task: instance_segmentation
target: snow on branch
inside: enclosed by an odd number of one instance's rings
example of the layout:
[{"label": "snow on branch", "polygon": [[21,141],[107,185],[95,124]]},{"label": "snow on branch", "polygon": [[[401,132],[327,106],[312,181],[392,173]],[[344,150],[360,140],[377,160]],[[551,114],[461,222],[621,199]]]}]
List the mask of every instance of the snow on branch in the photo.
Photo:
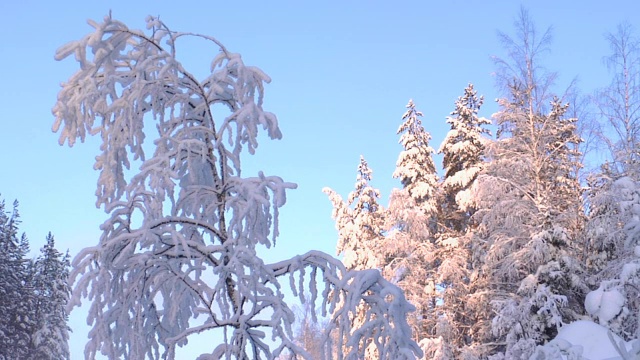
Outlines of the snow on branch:
[{"label": "snow on branch", "polygon": [[[73,55],[81,68],[63,85],[53,112],[56,118],[53,130],[60,133],[60,144],[84,141],[87,135],[98,135],[102,142],[94,168],[99,171],[96,206],[103,206],[109,217],[101,226],[102,235],[97,245],[85,248],[74,260],[71,278],[75,285],[70,307],[80,306],[83,297],[91,301],[88,318],[91,328],[84,358],[93,359],[100,353],[110,358],[169,359],[180,357],[179,351],[196,335],[206,332],[221,343],[199,359],[272,359],[285,353],[310,359],[310,354],[295,343],[292,329],[295,315],[285,300],[289,293],[280,281],[288,276],[291,290],[301,302],[322,300],[323,315],[333,314],[324,338],[325,358],[357,359],[371,342],[377,347],[381,359],[412,359],[421,352],[411,338],[405,315],[412,309],[399,289],[382,278],[377,271],[349,272],[339,261],[326,254],[314,252],[275,264],[265,264],[258,254],[258,246],[272,247],[278,235],[278,210],[286,202],[286,191],[297,186],[261,172],[254,177],[241,177],[241,152],[255,153],[259,127],[273,139],[282,137],[274,114],[263,111],[264,84],[271,80],[258,68],[245,66],[239,54],[231,53],[212,37],[174,32],[156,18],[148,18],[149,33],[133,30],[108,16],[102,23],[90,22],[96,31],[57,50],[58,61]],[[177,60],[176,43],[185,36],[200,36],[221,50],[213,60],[210,74],[200,81]],[[368,303],[368,322],[360,328],[352,328],[350,319],[359,303]],[[337,354],[332,353],[334,337],[341,345]],[[324,288],[318,294],[316,275],[321,277]],[[218,120],[218,112],[220,104],[228,112]],[[311,299],[305,299],[305,289],[311,292]]]}]

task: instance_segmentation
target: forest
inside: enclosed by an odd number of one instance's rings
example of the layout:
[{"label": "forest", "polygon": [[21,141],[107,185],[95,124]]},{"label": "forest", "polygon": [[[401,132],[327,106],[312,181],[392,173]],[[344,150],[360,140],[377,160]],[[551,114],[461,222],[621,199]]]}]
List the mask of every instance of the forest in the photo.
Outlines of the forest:
[{"label": "forest", "polygon": [[[604,355],[583,353],[583,349],[554,339],[562,327],[575,322],[586,329],[581,334],[587,338],[592,327],[581,322],[589,319],[605,327],[614,337],[603,339],[606,347],[610,341],[617,359],[636,359],[640,354],[639,332],[640,214],[638,171],[638,118],[640,109],[638,40],[630,24],[622,24],[607,37],[612,49],[605,62],[612,74],[611,84],[593,94],[581,96],[571,87],[559,93],[553,91],[557,74],[547,70],[541,60],[550,43],[550,31],[539,33],[525,9],[516,22],[515,37],[499,33],[509,57],[495,59],[498,85],[505,96],[497,100],[500,109],[488,119],[479,116],[484,100],[470,83],[457,100],[447,122],[451,129],[435,151],[430,134],[421,123],[422,114],[410,100],[398,131],[403,151],[399,154],[394,175],[403,185],[390,193],[388,207],[382,207],[380,191],[371,185],[372,171],[363,157],[359,162],[355,187],[346,200],[329,188],[324,189],[334,206],[333,214],[339,234],[337,249],[348,269],[379,269],[385,277],[402,288],[408,301],[416,307],[416,314],[409,318],[413,336],[428,359],[539,359],[610,358]],[[583,161],[594,149],[607,152],[607,161],[596,168],[585,171]],[[442,154],[442,171],[435,166],[433,154]]]},{"label": "forest", "polygon": [[[443,139],[432,139],[419,104],[409,99],[396,131],[401,148],[393,175],[401,185],[385,196],[374,186],[373,171],[364,157],[357,163],[355,189],[345,197],[329,187],[323,189],[333,207],[339,259],[318,250],[269,264],[261,255],[276,245],[280,211],[295,184],[262,172],[247,177],[242,171],[244,159],[258,150],[258,142],[283,137],[276,115],[263,109],[269,76],[211,36],[175,31],[157,17],[147,17],[146,31],[133,29],[108,15],[101,22],[91,21],[93,32],[58,49],[55,60],[73,59],[79,63],[76,73],[63,83],[52,111],[60,145],[72,146],[94,136],[101,143],[94,167],[98,174],[95,204],[106,212],[100,239],[73,257],[57,250],[51,233],[37,258],[28,259],[29,242],[21,231],[17,201],[10,210],[0,202],[0,359],[70,359],[68,314],[86,301],[90,328],[84,358],[181,359],[181,351],[206,334],[210,348],[196,359],[594,359],[640,357],[640,37],[632,25],[624,22],[606,36],[612,53],[604,54],[611,84],[590,94],[581,94],[576,83],[559,90],[557,75],[543,63],[551,44],[551,32],[538,29],[525,9],[520,10],[512,31],[498,33],[507,57],[494,57],[499,111],[483,118],[484,98],[470,82],[453,103],[446,121],[450,129]],[[210,73],[202,80],[181,64],[177,44],[188,37],[198,37],[220,51],[211,61]],[[597,352],[570,341],[568,333],[577,326],[579,336],[598,332],[602,338],[593,343],[611,350]]]}]

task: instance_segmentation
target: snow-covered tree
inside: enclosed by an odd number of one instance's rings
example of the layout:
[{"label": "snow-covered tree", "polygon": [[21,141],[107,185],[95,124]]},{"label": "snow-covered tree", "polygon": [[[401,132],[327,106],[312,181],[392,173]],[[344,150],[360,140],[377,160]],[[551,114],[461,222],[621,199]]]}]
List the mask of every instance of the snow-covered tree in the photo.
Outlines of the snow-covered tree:
[{"label": "snow-covered tree", "polygon": [[49,235],[41,257],[35,262],[25,257],[30,250],[26,234],[19,235],[19,223],[18,202],[14,202],[12,212],[6,212],[4,201],[0,201],[0,359],[69,359],[66,307],[68,298],[68,262],[53,246],[53,237]]},{"label": "snow-covered tree", "polygon": [[640,227],[637,220],[640,215],[640,188],[638,182],[640,178],[640,167],[638,147],[640,139],[640,41],[630,24],[620,24],[615,33],[608,34],[607,39],[611,48],[611,55],[606,58],[606,64],[613,76],[610,86],[597,91],[594,97],[604,129],[599,133],[610,150],[610,161],[603,165],[600,171],[589,178],[588,199],[588,221],[585,229],[587,264],[594,290],[588,294],[585,303],[587,312],[598,322],[625,340],[640,338],[640,318],[638,314],[640,279]]},{"label": "snow-covered tree", "polygon": [[624,246],[624,234],[622,229],[627,219],[621,211],[619,204],[623,195],[615,181],[619,179],[616,172],[612,173],[606,163],[599,173],[591,174],[587,180],[586,205],[588,212],[584,232],[586,257],[585,262],[588,273],[597,279],[592,279],[594,284],[600,281],[604,275],[602,273],[618,255],[618,251]]},{"label": "snow-covered tree", "polygon": [[586,231],[586,237],[589,241],[589,252],[588,263],[595,289],[586,296],[586,311],[598,322],[625,340],[640,338],[640,315],[637,311],[640,307],[640,224],[640,184],[629,177],[613,178],[605,173],[592,176],[589,201],[590,211]]},{"label": "snow-covered tree", "polygon": [[[244,149],[251,154],[257,149],[258,128],[263,128],[272,140],[282,137],[274,114],[263,111],[264,86],[270,79],[257,68],[244,65],[240,55],[230,52],[214,38],[195,34],[219,50],[211,65],[211,72],[200,81],[179,62],[177,47],[189,33],[174,32],[156,18],[147,18],[148,33],[132,29],[108,16],[101,23],[90,21],[96,31],[59,49],[55,57],[60,60],[73,55],[81,67],[63,86],[53,111],[56,118],[53,130],[60,132],[60,143],[72,145],[90,135],[98,135],[102,142],[94,168],[99,171],[97,202],[110,216],[101,226],[103,233],[97,244],[84,249],[74,258],[71,278],[75,283],[70,306],[79,306],[83,297],[91,301],[88,320],[92,326],[84,358],[93,359],[99,352],[110,358],[131,358],[170,359],[197,334],[205,333],[218,341],[198,359],[272,359],[286,352],[309,360],[312,356],[294,341],[295,315],[286,301],[281,277],[286,278],[293,292],[302,302],[320,302],[321,315],[330,317],[329,325],[323,330],[323,358],[331,358],[334,347],[338,349],[337,358],[358,359],[364,350],[359,344],[374,343],[381,359],[410,359],[421,352],[411,337],[405,316],[411,309],[400,289],[384,279],[377,270],[348,271],[341,262],[328,255],[315,251],[269,265],[258,256],[258,247],[272,247],[278,234],[278,210],[285,202],[285,191],[296,186],[260,172],[254,177],[241,176],[241,155]],[[349,320],[362,300],[367,304],[366,323],[354,332]],[[332,346],[333,333],[339,346]]]},{"label": "snow-covered tree", "polygon": [[462,234],[467,227],[470,218],[474,211],[470,187],[482,169],[484,162],[483,155],[487,139],[483,136],[490,133],[483,125],[489,125],[491,120],[478,116],[478,112],[484,101],[483,97],[478,97],[471,83],[464,91],[464,95],[458,98],[455,104],[455,109],[447,120],[451,127],[440,147],[439,151],[443,156],[444,177],[442,183],[444,201],[441,206],[446,218],[444,224],[446,228]]},{"label": "snow-covered tree", "polygon": [[[327,194],[334,207],[332,217],[336,222],[336,227],[338,231],[337,254],[344,255],[343,262],[348,270],[377,269],[382,260],[379,248],[383,244],[384,210],[378,203],[380,192],[371,186],[372,172],[363,156],[361,156],[354,190],[350,193],[346,202],[333,190],[325,187],[322,191]],[[352,322],[355,330],[364,324],[367,310],[365,305],[361,304]],[[370,347],[366,356],[370,358],[378,357]]]},{"label": "snow-covered tree", "polygon": [[540,39],[536,38],[536,30],[524,9],[516,25],[519,37],[515,40],[503,34],[510,58],[496,62],[505,73],[500,78],[509,79],[507,98],[499,99],[500,111],[493,116],[499,129],[497,141],[488,147],[487,154],[491,161],[483,175],[479,176],[475,188],[478,210],[475,216],[479,224],[476,243],[475,255],[483,263],[480,273],[482,286],[496,312],[492,320],[495,349],[486,349],[490,353],[498,351],[508,358],[527,358],[537,346],[551,339],[562,324],[578,317],[583,311],[582,301],[586,286],[582,278],[579,257],[581,247],[578,241],[582,226],[580,186],[575,171],[580,168],[578,146],[581,139],[576,135],[575,119],[565,117],[567,106],[556,98],[551,97],[550,86],[555,75],[544,72],[539,63],[539,57],[545,50],[549,39],[548,32]]},{"label": "snow-covered tree", "polygon": [[[581,300],[586,287],[581,277],[578,241],[581,227],[580,187],[573,170],[577,168],[575,150],[579,139],[575,134],[574,119],[562,119],[566,106],[554,101],[549,115],[532,115],[530,119],[535,127],[543,130],[500,139],[493,147],[493,159],[485,175],[479,178],[477,198],[479,202],[480,235],[484,245],[483,273],[488,276],[486,285],[493,283],[491,296],[498,313],[493,320],[494,332],[505,341],[506,357],[527,357],[536,346],[551,339],[561,324],[574,319],[582,312]],[[510,104],[496,115],[499,122],[507,117],[524,115]]]},{"label": "snow-covered tree", "polygon": [[392,191],[387,212],[387,233],[384,244],[380,249],[385,260],[382,266],[385,276],[398,285],[405,291],[407,298],[417,309],[417,315],[410,320],[416,339],[421,340],[421,345],[427,357],[434,353],[442,353],[446,344],[439,340],[437,307],[440,296],[437,292],[437,275],[436,270],[440,260],[435,257],[435,236],[438,207],[437,198],[438,178],[432,156],[435,150],[429,145],[431,137],[421,124],[422,113],[416,109],[415,104],[410,100],[398,131],[402,148],[397,161],[393,177],[399,179],[403,187]]},{"label": "snow-covered tree", "polygon": [[334,207],[332,217],[336,222],[336,228],[339,233],[337,247],[337,255],[344,255],[343,261],[348,270],[377,269],[379,262],[379,253],[375,250],[382,244],[384,220],[384,210],[378,203],[380,192],[369,184],[372,179],[372,172],[363,156],[361,156],[354,190],[350,193],[346,202],[333,190],[325,187],[322,191],[327,194]]},{"label": "snow-covered tree", "polygon": [[606,58],[606,64],[612,75],[611,85],[597,91],[594,96],[594,101],[598,107],[602,128],[600,134],[611,153],[611,169],[624,176],[631,176],[637,181],[640,177],[640,153],[638,149],[640,145],[640,41],[630,23],[619,24],[615,33],[609,33],[606,37],[611,48],[611,55]]},{"label": "snow-covered tree", "polygon": [[400,142],[403,148],[398,158],[393,176],[401,181],[403,188],[411,198],[415,200],[416,205],[426,214],[431,214],[436,212],[437,208],[437,199],[436,195],[438,179],[434,162],[432,156],[435,150],[428,144],[432,136],[423,128],[420,118],[424,115],[416,109],[413,100],[409,100],[406,111],[402,118],[403,122],[398,129],[397,134],[401,135]]},{"label": "snow-covered tree", "polygon": [[32,335],[32,350],[31,357],[35,359],[66,359],[70,357],[68,344],[70,328],[67,324],[68,317],[66,308],[69,300],[70,292],[70,287],[68,283],[69,269],[69,256],[61,254],[55,247],[54,237],[50,233],[47,237],[45,246],[41,249],[41,254],[34,264],[35,273],[33,280],[33,289],[35,293],[35,324]]},{"label": "snow-covered tree", "polygon": [[6,210],[4,200],[0,200],[0,359],[29,359],[30,352],[31,335],[33,328],[33,312],[35,308],[34,297],[30,286],[31,262],[25,258],[29,250],[28,241],[25,234],[20,235],[18,226],[20,222],[18,210],[18,202],[14,201],[11,213]]},{"label": "snow-covered tree", "polygon": [[470,348],[474,346],[473,336],[477,322],[474,307],[476,299],[469,292],[475,285],[470,282],[472,267],[471,249],[473,234],[470,224],[470,220],[475,211],[471,189],[472,185],[484,166],[484,150],[487,139],[485,135],[490,132],[482,126],[490,124],[490,120],[478,116],[478,112],[483,102],[483,98],[478,96],[471,83],[464,91],[464,95],[458,98],[455,104],[455,109],[447,119],[451,127],[440,147],[439,152],[443,154],[444,177],[441,186],[439,210],[440,229],[437,235],[437,249],[441,262],[436,273],[438,277],[436,282],[442,293],[441,314],[441,327],[446,328],[444,340],[458,357],[474,351]]}]

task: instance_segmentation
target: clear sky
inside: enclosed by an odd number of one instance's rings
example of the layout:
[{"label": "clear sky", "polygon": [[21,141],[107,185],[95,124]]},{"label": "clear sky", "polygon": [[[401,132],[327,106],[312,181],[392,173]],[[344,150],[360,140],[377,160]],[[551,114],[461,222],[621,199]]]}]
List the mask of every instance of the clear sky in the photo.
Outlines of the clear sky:
[{"label": "clear sky", "polygon": [[[53,118],[51,112],[60,84],[74,73],[77,65],[70,59],[59,63],[53,60],[55,49],[69,41],[79,39],[92,29],[85,23],[88,18],[100,20],[109,12],[133,28],[144,29],[146,15],[158,15],[172,29],[216,36],[229,50],[242,54],[246,64],[258,66],[274,79],[266,89],[265,109],[278,115],[283,136],[281,141],[263,141],[252,158],[244,157],[244,175],[251,176],[259,170],[298,183],[299,189],[289,192],[288,201],[281,212],[281,234],[277,246],[266,255],[267,260],[278,260],[316,248],[334,254],[336,238],[330,203],[320,189],[327,185],[345,196],[352,190],[360,154],[364,155],[374,172],[373,185],[381,189],[384,205],[392,188],[399,185],[391,176],[400,147],[395,132],[410,97],[424,114],[423,125],[433,136],[432,146],[437,149],[448,129],[445,119],[469,82],[486,98],[481,115],[488,117],[497,110],[491,55],[505,55],[496,36],[497,29],[513,34],[513,22],[522,3],[528,10],[541,31],[553,25],[554,42],[544,64],[560,74],[561,84],[578,77],[581,90],[587,93],[610,82],[601,58],[609,53],[603,35],[624,20],[640,28],[640,4],[636,1],[461,1],[198,1],[50,1],[0,0],[0,22],[4,25],[0,48],[0,169],[0,194],[8,203],[18,198],[25,231],[35,252],[44,244],[48,230],[56,236],[57,247],[74,255],[80,248],[98,243],[100,225],[108,216],[94,206],[97,175],[92,166],[99,147],[95,140],[72,148],[60,147],[51,129]],[[190,71],[202,75],[218,50],[202,42],[188,42],[179,49],[179,56]],[[72,359],[81,359],[87,330],[80,312],[72,314]]]}]

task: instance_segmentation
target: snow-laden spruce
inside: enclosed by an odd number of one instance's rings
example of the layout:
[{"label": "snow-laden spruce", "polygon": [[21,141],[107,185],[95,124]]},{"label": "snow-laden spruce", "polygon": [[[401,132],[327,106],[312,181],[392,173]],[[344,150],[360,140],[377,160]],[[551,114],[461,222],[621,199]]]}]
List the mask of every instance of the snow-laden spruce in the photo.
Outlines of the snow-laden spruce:
[{"label": "snow-laden spruce", "polygon": [[334,207],[332,217],[336,222],[336,228],[339,233],[337,248],[337,255],[344,255],[343,261],[348,270],[374,269],[378,267],[380,254],[375,249],[381,245],[383,237],[384,215],[384,209],[377,203],[380,196],[379,190],[369,186],[372,179],[372,172],[363,156],[361,155],[355,187],[355,190],[350,193],[346,202],[334,190],[324,187],[323,192],[327,194]]},{"label": "snow-laden spruce", "polygon": [[444,177],[440,185],[440,195],[438,220],[439,226],[435,248],[439,262],[436,281],[441,294],[439,327],[444,339],[452,350],[453,355],[449,357],[470,359],[478,355],[479,340],[476,336],[482,326],[476,311],[482,308],[481,304],[483,292],[471,278],[474,265],[471,252],[473,236],[476,226],[470,221],[475,212],[472,189],[473,184],[485,165],[484,158],[484,149],[489,140],[486,136],[490,132],[482,126],[490,125],[490,120],[479,116],[478,113],[483,103],[483,97],[479,97],[471,83],[464,90],[464,94],[456,100],[454,110],[447,119],[450,128],[438,151],[443,154]]},{"label": "snow-laden spruce", "polygon": [[409,320],[416,338],[420,343],[426,358],[433,358],[435,353],[449,353],[448,344],[440,339],[443,335],[437,330],[439,321],[443,319],[439,314],[438,303],[441,299],[437,282],[437,267],[439,263],[435,249],[435,234],[437,230],[436,220],[438,209],[437,191],[438,187],[438,179],[432,155],[434,151],[430,145],[431,135],[422,125],[422,112],[418,111],[413,101],[409,100],[406,111],[402,117],[402,122],[397,131],[402,149],[398,157],[393,177],[400,180],[403,188],[392,190],[386,220],[387,235],[384,245],[378,250],[384,254],[385,262],[382,267],[386,277],[399,285],[404,290],[408,300],[417,307],[417,315]]},{"label": "snow-laden spruce", "polygon": [[484,101],[483,97],[478,97],[473,85],[469,84],[464,91],[464,95],[458,98],[455,104],[455,109],[447,119],[450,129],[437,152],[443,154],[444,177],[441,185],[444,193],[444,199],[443,209],[447,218],[446,226],[452,230],[458,232],[465,230],[471,217],[474,213],[472,197],[471,186],[484,166],[483,154],[488,140],[485,136],[489,134],[488,130],[482,127],[492,122],[488,119],[478,116],[478,112]]},{"label": "snow-laden spruce", "polygon": [[41,254],[33,264],[35,272],[32,280],[36,298],[33,309],[35,325],[32,335],[32,345],[33,349],[30,357],[40,359],[70,359],[70,353],[68,344],[70,328],[67,324],[68,313],[67,308],[71,291],[68,280],[69,278],[70,258],[68,254],[64,255],[55,248],[55,241],[53,236],[50,232],[46,239],[46,243],[41,250]]},{"label": "snow-laden spruce", "polygon": [[28,358],[31,354],[31,330],[35,325],[33,320],[36,299],[32,291],[26,286],[31,276],[29,262],[25,257],[29,250],[27,238],[24,233],[20,235],[18,226],[20,222],[17,201],[13,203],[12,211],[6,210],[4,200],[0,199],[0,359],[9,359],[13,358],[20,359]]},{"label": "snow-laden spruce", "polygon": [[398,158],[393,176],[401,181],[403,188],[412,198],[416,200],[416,203],[424,213],[432,213],[436,211],[437,205],[436,193],[438,178],[432,156],[435,150],[428,144],[432,136],[423,128],[420,118],[424,115],[415,108],[414,100],[409,100],[406,111],[402,118],[403,122],[398,129],[397,134],[401,135],[399,143],[404,147]]},{"label": "snow-laden spruce", "polygon": [[70,355],[68,343],[70,330],[67,324],[67,314],[66,307],[69,299],[70,289],[68,284],[69,266],[69,257],[61,254],[54,246],[54,237],[49,233],[46,244],[36,260],[28,259],[29,244],[25,234],[19,235],[19,226],[18,201],[14,202],[13,209],[10,213],[6,211],[4,201],[0,199],[0,359],[40,359],[44,360],[55,359],[69,359]]},{"label": "snow-laden spruce", "polygon": [[[241,176],[241,152],[255,152],[260,127],[273,139],[282,137],[274,114],[262,110],[264,84],[271,80],[261,70],[244,64],[239,54],[232,53],[212,37],[174,32],[156,18],[147,18],[148,33],[131,29],[108,16],[102,23],[91,22],[94,32],[57,50],[56,60],[74,56],[81,68],[63,85],[53,110],[56,120],[52,130],[60,132],[60,142],[71,145],[89,135],[98,135],[102,142],[95,166],[99,173],[97,202],[109,215],[98,244],[83,249],[74,260],[72,278],[75,283],[71,306],[80,306],[83,297],[91,301],[88,320],[92,326],[84,358],[93,359],[99,353],[111,358],[150,359],[174,359],[181,346],[187,345],[193,335],[207,332],[212,348],[198,359],[271,359],[284,354],[309,360],[312,356],[293,340],[294,313],[284,299],[290,291],[302,302],[320,303],[321,314],[332,318],[323,335],[324,358],[357,359],[364,351],[358,344],[374,343],[381,359],[413,359],[420,351],[413,341],[405,318],[411,308],[398,288],[382,278],[376,269],[362,272],[348,271],[339,261],[324,253],[312,252],[274,264],[265,264],[257,254],[258,246],[272,247],[278,234],[278,209],[285,204],[285,191],[296,187],[273,175]],[[211,63],[211,73],[200,81],[178,61],[180,40],[188,35],[203,38],[220,50]],[[367,304],[366,322],[360,329],[351,329],[350,319],[361,301]],[[213,118],[223,112],[224,118]]]},{"label": "snow-laden spruce", "polygon": [[[358,167],[355,189],[349,194],[346,203],[338,193],[326,186],[323,190],[328,196],[333,205],[332,217],[336,222],[336,228],[338,230],[337,255],[343,255],[343,261],[347,269],[352,270],[378,269],[379,264],[383,261],[379,249],[383,243],[384,209],[378,203],[380,192],[370,185],[373,172],[362,155]],[[357,310],[351,321],[354,328],[359,328],[367,322],[367,307],[364,303],[359,305]],[[366,359],[375,359],[379,357],[371,343],[364,344],[358,345],[366,348],[364,355]]]}]

